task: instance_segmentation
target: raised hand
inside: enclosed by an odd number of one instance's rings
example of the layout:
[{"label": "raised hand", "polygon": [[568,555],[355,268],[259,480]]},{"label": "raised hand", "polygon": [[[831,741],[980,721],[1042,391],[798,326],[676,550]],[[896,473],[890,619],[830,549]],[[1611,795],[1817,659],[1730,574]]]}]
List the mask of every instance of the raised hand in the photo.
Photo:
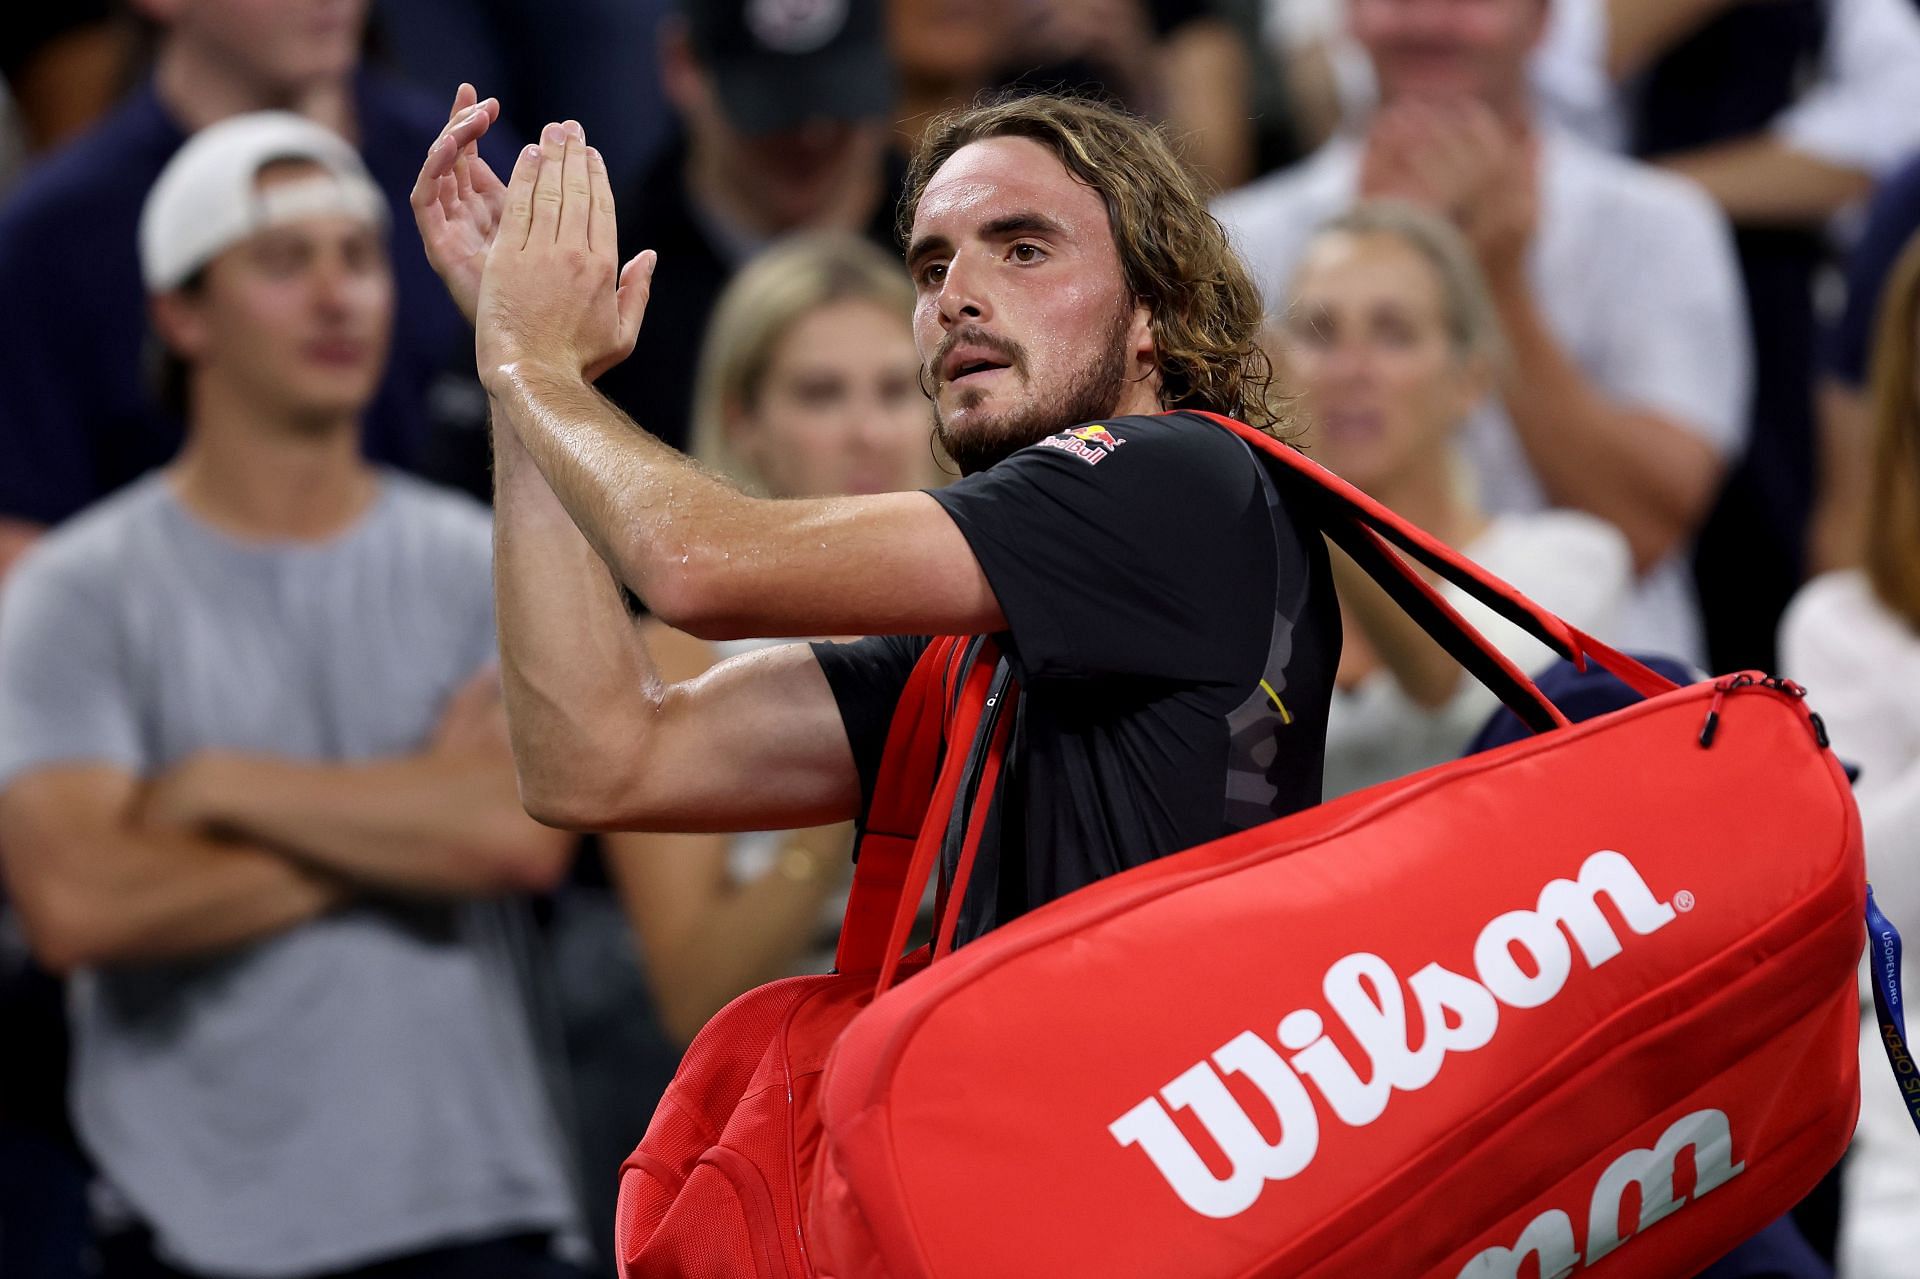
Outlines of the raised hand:
[{"label": "raised hand", "polygon": [[605,164],[576,121],[546,125],[540,145],[524,148],[511,176],[502,218],[487,256],[480,287],[476,327],[477,355],[482,379],[511,364],[526,363],[592,380],[627,356],[635,342],[648,299],[656,255],[648,249],[620,268],[614,200]]},{"label": "raised hand", "polygon": [[477,90],[463,82],[457,91],[448,122],[430,148],[409,199],[428,258],[469,323],[475,318],[479,286],[487,251],[506,205],[506,188],[478,153],[476,143],[499,117],[497,99],[477,100]]}]

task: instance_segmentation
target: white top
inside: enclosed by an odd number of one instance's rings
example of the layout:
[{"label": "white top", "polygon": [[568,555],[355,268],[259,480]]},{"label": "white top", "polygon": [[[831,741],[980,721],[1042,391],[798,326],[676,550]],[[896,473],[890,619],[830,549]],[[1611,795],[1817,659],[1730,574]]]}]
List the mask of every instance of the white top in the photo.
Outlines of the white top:
[{"label": "white top", "polygon": [[[1780,651],[1784,673],[1807,687],[1809,704],[1824,718],[1837,756],[1861,769],[1855,790],[1862,817],[1869,878],[1881,909],[1906,936],[1902,979],[1910,998],[1920,987],[1920,637],[1875,597],[1863,571],[1824,574],[1804,587],[1790,605],[1781,624]],[[1850,1159],[1846,1163],[1839,1273],[1851,1279],[1907,1279],[1920,1249],[1920,1140],[1899,1099],[1869,1014],[1863,1016],[1861,1051],[1863,1103]],[[1863,1014],[1872,1006],[1863,983]]]},{"label": "white top", "polygon": [[[1624,537],[1607,522],[1581,512],[1557,510],[1499,517],[1463,550],[1468,557],[1581,630],[1606,632],[1629,593],[1632,557]],[[1328,712],[1324,797],[1333,797],[1457,758],[1500,703],[1493,693],[1464,673],[1453,696],[1443,707],[1429,710],[1410,701],[1390,673],[1381,669],[1350,690],[1336,691]],[[1557,659],[1535,639],[1448,583],[1440,588],[1444,599],[1522,670],[1534,675]]]},{"label": "white top", "polygon": [[[1750,338],[1730,229],[1706,195],[1686,180],[1599,150],[1551,129],[1543,134],[1539,230],[1529,251],[1529,271],[1547,323],[1581,370],[1612,400],[1667,415],[1729,457],[1744,447],[1751,374]],[[1354,203],[1361,155],[1357,141],[1332,141],[1299,165],[1221,197],[1213,207],[1252,270],[1271,318],[1284,312],[1298,258],[1316,227]],[[1705,658],[1697,604],[1681,553],[1646,574],[1622,615],[1616,641],[1700,664]],[[1487,510],[1496,513],[1541,511],[1548,502],[1504,407],[1490,400],[1469,422],[1462,440]]]},{"label": "white top", "polygon": [[[1882,176],[1920,147],[1920,15],[1909,0],[1829,0],[1829,31],[1816,72],[1797,100],[1774,119],[1772,131],[1795,148],[1831,162]],[[1536,104],[1544,117],[1606,149],[1623,149],[1625,133],[1621,95],[1605,69],[1608,14],[1604,0],[1553,0],[1545,33],[1528,64]],[[1267,43],[1284,52],[1324,44],[1335,75],[1344,120],[1363,120],[1378,98],[1368,54],[1347,34],[1344,0],[1266,0]]]}]

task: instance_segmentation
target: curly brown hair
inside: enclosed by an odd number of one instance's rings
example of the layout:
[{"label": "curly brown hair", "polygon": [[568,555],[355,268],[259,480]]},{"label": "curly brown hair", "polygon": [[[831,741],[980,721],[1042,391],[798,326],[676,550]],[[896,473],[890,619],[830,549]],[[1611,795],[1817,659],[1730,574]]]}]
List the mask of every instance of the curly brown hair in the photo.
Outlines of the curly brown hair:
[{"label": "curly brown hair", "polygon": [[1273,389],[1273,368],[1259,341],[1264,315],[1258,292],[1220,224],[1210,213],[1195,179],[1154,124],[1109,105],[1047,94],[996,100],[943,114],[930,124],[908,171],[899,224],[901,242],[908,242],[918,206],[932,177],[957,151],[972,143],[1000,137],[1026,137],[1049,148],[1073,177],[1102,195],[1131,296],[1149,307],[1163,407],[1211,410],[1271,431],[1284,423]]}]

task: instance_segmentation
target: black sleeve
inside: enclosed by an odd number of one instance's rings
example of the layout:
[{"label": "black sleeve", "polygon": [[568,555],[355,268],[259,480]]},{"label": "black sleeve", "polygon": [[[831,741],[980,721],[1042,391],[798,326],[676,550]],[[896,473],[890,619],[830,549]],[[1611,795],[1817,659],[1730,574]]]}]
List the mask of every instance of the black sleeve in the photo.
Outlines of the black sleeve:
[{"label": "black sleeve", "polygon": [[1264,492],[1247,446],[1224,430],[1178,415],[1122,419],[1061,433],[933,494],[966,537],[1001,606],[1023,678],[1140,677],[1229,684],[1245,676],[1247,604],[1271,599],[1276,550]]},{"label": "black sleeve", "polygon": [[810,645],[831,687],[846,730],[860,780],[863,816],[869,805],[894,711],[913,667],[930,643],[929,637],[875,636],[848,642],[817,642]]}]

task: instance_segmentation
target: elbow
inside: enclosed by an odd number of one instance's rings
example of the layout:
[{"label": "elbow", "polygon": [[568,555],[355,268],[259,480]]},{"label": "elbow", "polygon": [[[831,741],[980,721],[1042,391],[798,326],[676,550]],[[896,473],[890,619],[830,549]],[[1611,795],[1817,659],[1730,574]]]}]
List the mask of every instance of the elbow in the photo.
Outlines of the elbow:
[{"label": "elbow", "polygon": [[560,885],[568,869],[575,840],[570,833],[534,827],[531,822],[523,822],[530,829],[502,848],[492,861],[498,887],[507,893],[537,895],[551,893]]},{"label": "elbow", "polygon": [[41,892],[17,896],[14,902],[29,949],[39,965],[56,976],[67,977],[78,971],[100,966],[112,959],[115,951],[108,926],[98,906],[74,891],[51,887]]},{"label": "elbow", "polygon": [[652,577],[644,600],[649,611],[663,624],[699,639],[710,641],[728,640],[759,634],[746,606],[756,595],[743,581],[727,553],[708,548],[694,548]]}]

